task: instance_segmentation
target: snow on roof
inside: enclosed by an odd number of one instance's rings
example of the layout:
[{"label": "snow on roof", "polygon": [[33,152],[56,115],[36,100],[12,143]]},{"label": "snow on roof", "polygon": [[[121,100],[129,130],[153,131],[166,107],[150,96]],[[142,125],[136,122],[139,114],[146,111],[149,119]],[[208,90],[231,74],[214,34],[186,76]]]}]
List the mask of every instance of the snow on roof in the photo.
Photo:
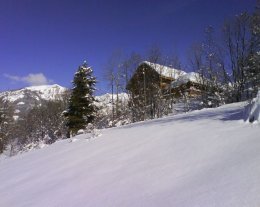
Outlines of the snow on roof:
[{"label": "snow on roof", "polygon": [[186,74],[186,72],[184,71],[173,68],[166,66],[154,63],[148,62],[149,61],[144,61],[140,63],[140,65],[144,64],[148,65],[153,69],[159,74],[162,76],[169,78],[173,78],[176,79],[181,75]]},{"label": "snow on roof", "polygon": [[200,76],[199,74],[194,72],[189,72],[191,73],[187,73],[182,75],[177,78],[177,80],[173,81],[171,85],[174,88],[181,86],[180,85],[188,83],[190,81],[195,83],[199,83]]}]

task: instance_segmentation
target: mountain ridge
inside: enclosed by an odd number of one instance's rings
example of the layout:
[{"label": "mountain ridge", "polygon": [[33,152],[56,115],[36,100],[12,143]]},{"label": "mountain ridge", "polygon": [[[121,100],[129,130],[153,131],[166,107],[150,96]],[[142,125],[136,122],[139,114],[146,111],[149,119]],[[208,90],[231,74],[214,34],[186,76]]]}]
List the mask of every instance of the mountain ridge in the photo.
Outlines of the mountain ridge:
[{"label": "mountain ridge", "polygon": [[[0,93],[0,100],[2,97],[5,101],[9,101],[14,107],[15,111],[15,115],[19,115],[20,112],[26,112],[33,108],[34,106],[41,105],[42,102],[47,101],[53,101],[62,100],[66,94],[70,89],[64,87],[57,84],[47,85],[33,86],[25,87],[21,89],[5,91]],[[110,113],[112,110],[112,94],[107,93],[102,95],[96,96],[96,100],[95,104],[102,109],[103,113],[106,114]],[[126,103],[128,99],[128,95],[125,93],[118,94],[119,100],[123,101]],[[114,93],[113,98],[115,102],[117,97],[117,96]]]},{"label": "mountain ridge", "polygon": [[0,98],[3,98],[11,102],[17,102],[18,100],[31,93],[32,98],[34,98],[37,100],[41,99],[46,100],[53,100],[60,99],[62,94],[68,89],[64,87],[57,84],[52,84],[54,85],[48,85],[32,86],[21,88],[23,89],[5,91],[0,93]]}]

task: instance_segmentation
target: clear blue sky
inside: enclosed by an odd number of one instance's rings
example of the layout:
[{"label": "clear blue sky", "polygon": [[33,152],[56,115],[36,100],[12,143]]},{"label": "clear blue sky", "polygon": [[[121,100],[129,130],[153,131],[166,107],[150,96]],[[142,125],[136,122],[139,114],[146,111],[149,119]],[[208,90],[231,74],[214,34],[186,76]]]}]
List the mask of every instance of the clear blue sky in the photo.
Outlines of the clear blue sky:
[{"label": "clear blue sky", "polygon": [[188,48],[194,42],[202,38],[204,28],[209,25],[220,27],[225,19],[244,11],[252,11],[255,5],[255,0],[128,0],[81,0],[0,0],[0,91],[19,88],[41,82],[56,83],[70,88],[74,73],[79,65],[85,60],[92,66],[95,74],[100,82],[98,86],[98,95],[109,91],[103,80],[104,67],[109,57],[116,50],[121,50],[128,53],[132,51],[142,53],[155,44],[161,47],[163,51],[178,54],[182,60],[185,60]]}]

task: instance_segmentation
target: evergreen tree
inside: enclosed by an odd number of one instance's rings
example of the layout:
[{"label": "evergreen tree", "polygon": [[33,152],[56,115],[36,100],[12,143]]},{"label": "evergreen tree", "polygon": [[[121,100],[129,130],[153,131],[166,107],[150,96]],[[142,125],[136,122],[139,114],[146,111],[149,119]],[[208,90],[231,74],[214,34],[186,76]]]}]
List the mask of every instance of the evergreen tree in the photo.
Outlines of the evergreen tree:
[{"label": "evergreen tree", "polygon": [[94,104],[94,98],[93,94],[95,90],[96,78],[92,74],[92,70],[85,61],[84,64],[78,68],[78,70],[75,74],[73,82],[73,87],[69,101],[67,110],[64,115],[67,119],[67,125],[69,132],[72,136],[76,134],[81,129],[85,129],[88,123],[92,123],[95,117],[97,110],[96,106]]}]

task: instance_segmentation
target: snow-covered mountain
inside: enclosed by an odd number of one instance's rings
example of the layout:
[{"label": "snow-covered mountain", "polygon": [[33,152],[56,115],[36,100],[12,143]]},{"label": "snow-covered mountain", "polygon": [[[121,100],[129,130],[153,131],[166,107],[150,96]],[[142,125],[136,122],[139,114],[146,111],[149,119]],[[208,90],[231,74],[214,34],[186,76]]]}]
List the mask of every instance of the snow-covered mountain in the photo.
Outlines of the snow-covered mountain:
[{"label": "snow-covered mountain", "polygon": [[[68,89],[57,84],[53,84],[55,85],[48,85],[36,86],[26,87],[18,90],[14,90],[2,92],[0,94],[0,98],[2,98],[18,105],[24,105],[28,100],[31,102],[37,103],[38,101],[45,100],[58,100],[62,98],[62,96]],[[96,103],[98,106],[103,105],[107,105],[108,107],[112,107],[112,95],[108,93],[107,94],[96,96],[97,103]],[[125,93],[121,93],[117,95],[120,101],[127,101],[129,96]],[[113,98],[115,103],[117,98],[117,97],[114,93]]]},{"label": "snow-covered mountain", "polygon": [[255,207],[260,206],[260,125],[256,123],[251,124],[244,121],[244,108],[247,103],[236,103],[213,109],[206,109],[128,125],[121,127],[103,130],[99,132],[101,136],[89,139],[89,134],[83,134],[68,140],[59,141],[49,146],[10,158],[0,160],[0,206],[17,207],[54,207],[58,206],[67,207],[75,206],[80,207],[104,206],[109,207],[153,207],[157,206],[170,207],[207,207],[211,206],[220,207]]},{"label": "snow-covered mountain", "polygon": [[[113,98],[114,102],[116,102],[117,98],[117,95],[115,94],[114,93],[113,97],[112,94],[106,93],[106,94],[98,96],[96,96],[96,100],[99,102],[110,105],[111,104],[112,104],[112,96]],[[127,94],[125,93],[119,93],[118,95],[118,99],[121,101],[127,101],[129,98]]]},{"label": "snow-covered mountain", "polygon": [[[33,86],[24,88],[18,90],[6,91],[0,93],[0,98],[7,100],[12,103],[15,109],[15,115],[19,115],[20,112],[24,112],[29,110],[36,105],[40,105],[42,101],[57,100],[61,99],[64,93],[70,89],[66,88],[56,84],[52,85]],[[111,113],[112,109],[112,95],[108,93],[103,95],[97,96],[94,98],[98,101],[94,103],[100,108],[101,112],[105,115]],[[129,96],[125,93],[118,94],[118,99],[121,104],[127,105],[128,97]],[[116,103],[117,95],[113,94],[114,103]]]},{"label": "snow-covered mountain", "polygon": [[17,90],[7,91],[0,93],[0,98],[2,98],[5,100],[7,100],[13,104],[15,111],[15,115],[18,116],[20,112],[25,112],[29,110],[36,105],[40,105],[42,101],[47,100],[58,100],[62,98],[62,96],[67,89],[66,88],[56,84],[53,85],[49,85],[35,86],[27,87]]},{"label": "snow-covered mountain", "polygon": [[117,97],[120,104],[124,104],[126,106],[128,102],[129,98],[128,94],[124,93],[119,93],[118,96],[118,98],[116,94],[115,94],[112,96],[112,94],[106,93],[106,94],[98,96],[95,97],[95,98],[97,102],[95,104],[102,110],[104,114],[107,114],[111,112],[112,108],[112,99],[113,97],[113,101],[115,105],[117,101]]},{"label": "snow-covered mountain", "polygon": [[34,99],[35,101],[46,100],[56,100],[60,99],[62,95],[67,89],[57,84],[53,84],[55,85],[49,85],[35,86],[27,87],[17,90],[7,91],[0,93],[0,98],[2,97],[7,100],[14,103],[18,103],[23,101],[25,99]]}]

